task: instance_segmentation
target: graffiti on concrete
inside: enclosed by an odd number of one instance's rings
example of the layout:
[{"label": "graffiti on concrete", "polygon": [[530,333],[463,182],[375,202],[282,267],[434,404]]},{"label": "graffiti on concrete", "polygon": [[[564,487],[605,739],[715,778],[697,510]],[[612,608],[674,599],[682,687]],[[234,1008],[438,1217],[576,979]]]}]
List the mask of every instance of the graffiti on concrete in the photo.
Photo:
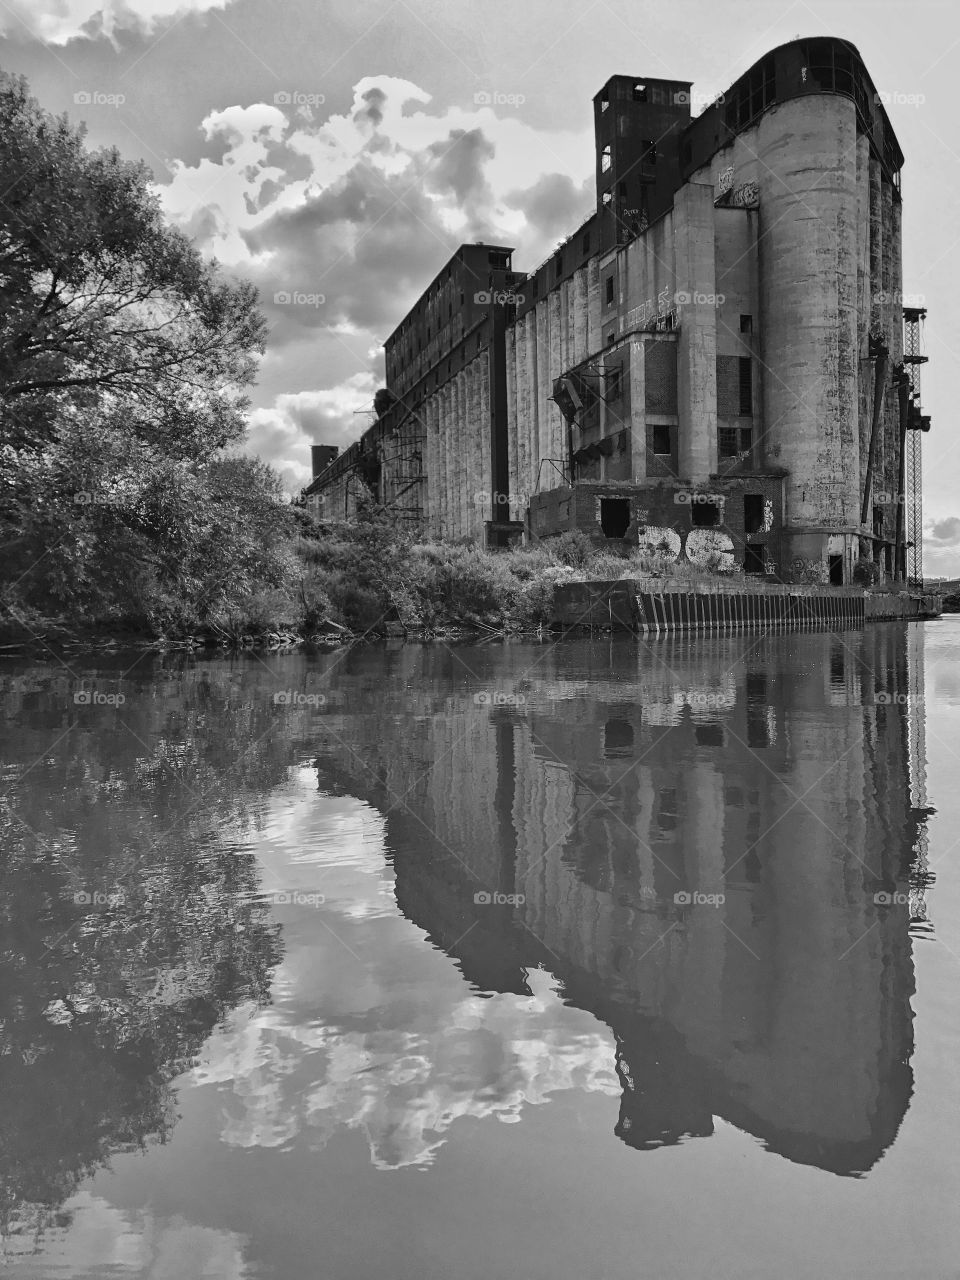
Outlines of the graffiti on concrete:
[{"label": "graffiti on concrete", "polygon": [[641,528],[639,536],[639,549],[647,554],[660,556],[666,561],[674,562],[679,558],[682,546],[682,541],[679,533],[671,527],[647,526]]},{"label": "graffiti on concrete", "polygon": [[734,568],[734,544],[729,534],[722,530],[714,528],[693,528],[687,535],[685,550],[687,559],[697,568],[729,571]]}]

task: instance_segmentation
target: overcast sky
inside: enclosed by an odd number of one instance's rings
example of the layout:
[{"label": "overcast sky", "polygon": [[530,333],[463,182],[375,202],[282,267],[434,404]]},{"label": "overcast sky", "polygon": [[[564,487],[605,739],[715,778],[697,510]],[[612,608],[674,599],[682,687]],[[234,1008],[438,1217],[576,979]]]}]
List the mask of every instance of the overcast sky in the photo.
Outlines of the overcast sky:
[{"label": "overcast sky", "polygon": [[[590,209],[593,182],[591,97],[612,73],[688,79],[705,99],[723,90],[765,51],[797,36],[832,34],[856,43],[879,90],[892,96],[888,111],[907,159],[904,171],[904,290],[929,308],[923,400],[934,426],[925,440],[926,573],[960,574],[960,443],[953,429],[949,388],[957,379],[960,218],[960,136],[956,130],[960,32],[955,3],[827,2],[574,0],[98,0],[4,0],[0,5],[0,65],[25,74],[43,106],[87,123],[91,144],[111,144],[151,165],[168,215],[229,269],[256,281],[272,326],[251,420],[250,447],[277,466],[293,489],[308,479],[310,443],[347,443],[358,435],[383,374],[382,342],[459,243],[487,238],[516,246],[517,269],[534,268]],[[301,295],[297,303],[275,303],[276,294]]]}]

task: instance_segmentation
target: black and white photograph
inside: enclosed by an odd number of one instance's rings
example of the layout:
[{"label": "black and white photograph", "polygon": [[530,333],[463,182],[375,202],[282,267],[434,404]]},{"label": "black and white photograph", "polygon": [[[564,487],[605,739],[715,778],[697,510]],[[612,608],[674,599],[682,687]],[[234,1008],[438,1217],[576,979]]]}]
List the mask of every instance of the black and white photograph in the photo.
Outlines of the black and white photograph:
[{"label": "black and white photograph", "polygon": [[0,1276],[39,1280],[960,1280],[960,445],[946,391],[960,371],[960,16],[935,0],[0,0]]}]

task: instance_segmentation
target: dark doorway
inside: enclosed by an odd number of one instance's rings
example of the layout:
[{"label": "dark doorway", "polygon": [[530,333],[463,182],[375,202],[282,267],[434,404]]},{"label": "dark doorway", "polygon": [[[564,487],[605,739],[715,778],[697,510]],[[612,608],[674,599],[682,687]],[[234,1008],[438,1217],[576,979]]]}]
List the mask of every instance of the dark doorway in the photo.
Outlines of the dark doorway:
[{"label": "dark doorway", "polygon": [[744,509],[744,534],[752,534],[761,530],[763,526],[764,514],[764,498],[762,494],[746,494],[743,499]]},{"label": "dark doorway", "polygon": [[624,538],[630,523],[630,507],[628,499],[601,498],[600,502],[601,528],[604,535],[609,538]]},{"label": "dark doorway", "polygon": [[829,555],[829,580],[831,585],[840,586],[844,584],[844,576],[843,555]]},{"label": "dark doorway", "polygon": [[754,574],[763,574],[765,570],[764,544],[747,544],[745,549],[744,572]]}]

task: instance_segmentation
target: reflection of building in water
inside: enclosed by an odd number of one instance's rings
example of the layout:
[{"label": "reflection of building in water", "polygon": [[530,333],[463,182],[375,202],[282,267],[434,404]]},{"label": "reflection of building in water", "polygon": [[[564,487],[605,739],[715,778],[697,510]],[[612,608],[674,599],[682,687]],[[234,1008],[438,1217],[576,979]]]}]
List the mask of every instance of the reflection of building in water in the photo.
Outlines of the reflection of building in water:
[{"label": "reflection of building in water", "polygon": [[[350,720],[344,747],[332,734],[319,754],[321,785],[333,779],[388,811],[399,905],[485,989],[524,991],[525,971],[541,963],[562,979],[569,1000],[611,1025],[623,1098],[617,1132],[630,1146],[650,1147],[712,1132],[714,1115],[724,1117],[791,1159],[847,1174],[870,1168],[894,1138],[910,1095],[912,961],[905,896],[922,813],[910,788],[918,767],[919,655],[906,653],[903,629],[880,627],[840,638],[822,633],[764,639],[744,650],[742,638],[675,640],[650,651],[622,643],[604,652],[574,644],[539,653],[530,675],[514,685],[532,656],[520,649],[470,661],[489,663],[459,700],[404,716],[400,705]],[[491,688],[523,696],[520,705],[475,704],[474,693]],[[516,908],[473,902],[479,890],[523,896]],[[412,650],[418,681],[430,686],[433,655]]]}]

